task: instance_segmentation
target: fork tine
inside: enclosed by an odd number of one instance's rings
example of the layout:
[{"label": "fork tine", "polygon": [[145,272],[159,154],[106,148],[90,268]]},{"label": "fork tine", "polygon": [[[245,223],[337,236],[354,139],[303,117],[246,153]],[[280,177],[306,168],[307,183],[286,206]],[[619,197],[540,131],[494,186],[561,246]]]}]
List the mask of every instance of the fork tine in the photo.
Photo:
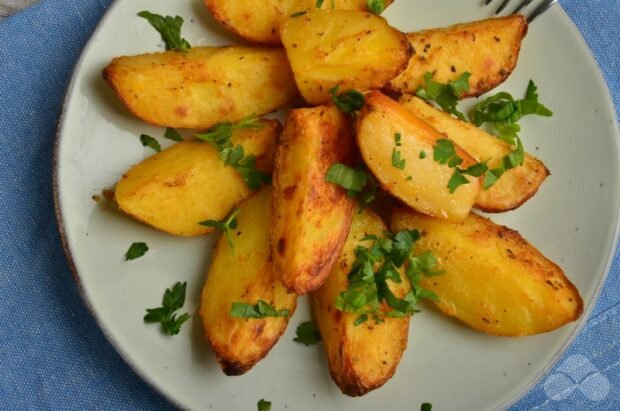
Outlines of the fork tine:
[{"label": "fork tine", "polygon": [[484,6],[485,4],[485,6],[490,4],[493,0],[485,0]]},{"label": "fork tine", "polygon": [[522,0],[520,4],[515,8],[511,14],[516,14],[518,13],[530,4],[531,4],[533,0]]},{"label": "fork tine", "polygon": [[546,0],[538,6],[527,19],[528,23],[530,23],[536,18],[539,16],[556,3],[557,3],[558,0]]},{"label": "fork tine", "polygon": [[508,4],[510,0],[503,0],[503,1],[497,9],[495,14],[499,14],[500,13],[505,9]]}]

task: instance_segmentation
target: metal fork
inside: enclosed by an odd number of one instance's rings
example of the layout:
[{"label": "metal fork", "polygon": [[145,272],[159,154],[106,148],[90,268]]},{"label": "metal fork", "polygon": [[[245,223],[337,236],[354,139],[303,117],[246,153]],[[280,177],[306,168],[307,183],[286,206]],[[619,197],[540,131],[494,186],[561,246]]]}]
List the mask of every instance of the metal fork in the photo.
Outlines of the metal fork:
[{"label": "metal fork", "polygon": [[[530,23],[536,18],[542,14],[559,1],[557,0],[544,0],[527,18],[528,23]],[[517,6],[510,14],[515,14],[519,13],[531,4],[534,0],[521,0]],[[511,0],[503,0],[494,14],[498,14],[505,10]],[[485,0],[485,6],[490,4],[495,0]]]}]

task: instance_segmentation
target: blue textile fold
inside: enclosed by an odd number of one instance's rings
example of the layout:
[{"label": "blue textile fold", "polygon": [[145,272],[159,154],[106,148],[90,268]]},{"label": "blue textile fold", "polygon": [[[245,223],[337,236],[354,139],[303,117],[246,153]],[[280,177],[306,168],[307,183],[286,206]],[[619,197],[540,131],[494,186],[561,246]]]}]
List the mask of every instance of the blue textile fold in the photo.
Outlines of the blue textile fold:
[{"label": "blue textile fold", "polygon": [[[43,0],[28,9],[0,22],[0,231],[0,409],[174,409],[162,397],[140,379],[120,357],[107,341],[80,299],[62,250],[53,212],[51,165],[56,126],[67,84],[80,53],[102,15],[111,4],[111,0]],[[620,257],[617,253],[604,290],[584,329],[570,348],[551,371],[523,398],[511,409],[570,410],[579,409],[620,410]],[[563,0],[561,4],[579,28],[592,49],[609,85],[618,113],[620,106],[620,0]]]}]

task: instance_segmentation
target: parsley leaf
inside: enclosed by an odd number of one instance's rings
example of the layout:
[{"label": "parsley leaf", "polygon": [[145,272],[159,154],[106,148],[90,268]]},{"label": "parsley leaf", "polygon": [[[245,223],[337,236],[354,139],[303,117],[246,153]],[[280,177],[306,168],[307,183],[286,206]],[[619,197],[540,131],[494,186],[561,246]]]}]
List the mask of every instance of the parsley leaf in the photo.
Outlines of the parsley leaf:
[{"label": "parsley leaf", "polygon": [[164,137],[168,139],[174,141],[181,142],[183,141],[183,137],[173,128],[167,128],[165,132]]},{"label": "parsley leaf", "polygon": [[212,220],[208,220],[198,223],[203,226],[215,228],[221,231],[225,235],[230,248],[234,256],[234,246],[231,233],[233,230],[237,228],[237,220],[236,218],[241,209],[233,209],[225,219],[221,221]]},{"label": "parsley leaf", "polygon": [[182,38],[181,33],[181,28],[184,21],[182,17],[178,16],[164,16],[146,11],[141,11],[138,16],[145,18],[160,34],[165,44],[166,50],[177,50],[183,52],[188,51],[191,47],[188,41]]},{"label": "parsley leaf", "polygon": [[[400,151],[396,150],[396,148],[394,148],[392,154],[392,166],[401,170],[404,170],[406,164],[406,160],[401,158],[402,155]],[[394,137],[395,137],[395,146],[398,147],[402,146],[401,139],[402,139],[402,135],[400,133],[396,133]]]},{"label": "parsley leaf", "polygon": [[269,317],[288,317],[290,311],[286,309],[277,310],[272,306],[263,300],[259,300],[257,304],[254,305],[246,303],[238,302],[233,303],[230,315],[237,318],[248,318],[259,319]]},{"label": "parsley leaf", "polygon": [[456,107],[458,102],[469,89],[469,79],[471,74],[468,72],[463,73],[457,80],[451,81],[446,84],[439,83],[432,80],[433,74],[427,72],[424,76],[425,86],[418,89],[416,95],[421,98],[428,101],[434,100],[441,108],[444,111],[452,114],[465,122],[465,116]]},{"label": "parsley leaf", "polygon": [[307,346],[316,344],[322,340],[321,335],[318,328],[315,323],[311,321],[307,321],[299,325],[296,330],[296,338],[293,339],[293,341],[301,343]]},{"label": "parsley leaf", "polygon": [[322,6],[324,2],[324,0],[317,0],[315,6],[316,8],[320,9]]},{"label": "parsley leaf", "polygon": [[154,138],[146,134],[142,134],[140,137],[141,142],[144,147],[148,147],[152,149],[157,152],[161,152],[161,147],[159,142]]},{"label": "parsley leaf", "polygon": [[420,411],[432,411],[432,404],[430,403],[423,403],[421,406]]},{"label": "parsley leaf", "polygon": [[369,11],[373,13],[378,15],[382,13],[385,9],[385,1],[383,0],[368,0],[367,3],[367,7]]},{"label": "parsley leaf", "polygon": [[149,248],[146,243],[142,242],[139,242],[135,243],[134,241],[126,253],[125,256],[125,260],[128,261],[136,259],[141,257],[145,255]]},{"label": "parsley leaf", "polygon": [[252,155],[245,156],[244,146],[240,145],[233,146],[232,139],[233,131],[239,129],[256,129],[264,127],[257,117],[253,115],[243,119],[237,123],[221,123],[212,127],[204,133],[193,135],[199,140],[210,143],[218,150],[220,158],[224,161],[225,165],[235,168],[242,177],[250,189],[256,190],[271,182],[271,175],[265,173],[256,169],[256,157]]},{"label": "parsley leaf", "polygon": [[369,206],[376,198],[376,193],[378,189],[378,184],[372,175],[368,173],[362,168],[355,169],[340,163],[334,163],[328,170],[325,179],[326,181],[340,186],[347,190],[349,198],[358,198],[360,205],[360,211]]},{"label": "parsley leaf", "polygon": [[517,123],[525,115],[536,115],[549,117],[553,115],[552,111],[539,102],[538,88],[531,79],[526,90],[525,99],[515,100],[509,93],[501,92],[488,98],[475,106],[471,114],[474,124],[478,127],[487,122],[491,122],[497,132],[497,137],[509,144],[513,147],[513,151],[502,158],[500,165],[488,171],[485,176],[483,187],[486,190],[492,187],[506,171],[522,165],[525,159],[525,151],[521,139],[517,136],[521,129]]},{"label": "parsley leaf", "polygon": [[361,92],[357,90],[353,89],[340,94],[338,93],[340,86],[338,85],[330,90],[331,98],[333,102],[343,113],[348,114],[361,110],[364,106],[366,102],[365,95]]},{"label": "parsley leaf", "polygon": [[420,151],[419,155],[419,159],[425,159],[427,156],[426,152],[422,150],[423,151]]},{"label": "parsley leaf", "polygon": [[271,411],[272,402],[262,399],[257,402],[258,411]]},{"label": "parsley leaf", "polygon": [[443,138],[436,141],[434,148],[434,160],[439,163],[445,165],[447,164],[450,168],[454,168],[460,165],[464,161],[456,154],[456,149],[452,141],[448,139]]},{"label": "parsley leaf", "polygon": [[299,17],[307,14],[309,12],[307,11],[299,11],[301,12],[296,12],[290,15],[292,16],[289,17],[294,18]]},{"label": "parsley leaf", "polygon": [[[373,241],[369,248],[359,244],[355,251],[356,259],[348,276],[349,287],[336,298],[336,308],[344,312],[360,314],[353,323],[357,326],[367,321],[370,314],[376,323],[381,322],[383,316],[399,318],[417,313],[415,306],[422,299],[438,299],[435,294],[419,285],[420,280],[425,276],[440,275],[440,271],[435,270],[437,259],[429,252],[419,255],[413,254],[413,246],[420,237],[420,232],[414,231],[402,231],[393,236],[381,238],[374,236],[367,236],[361,241]],[[400,284],[402,280],[399,270],[407,264],[405,272],[411,283],[411,288],[404,298],[397,298],[390,289],[387,280]]]},{"label": "parsley leaf", "polygon": [[145,323],[160,323],[163,332],[171,336],[178,334],[182,325],[191,317],[188,313],[184,313],[178,317],[173,313],[184,306],[187,282],[182,283],[178,282],[170,289],[166,289],[164,293],[161,308],[146,309],[147,313],[144,317]]}]

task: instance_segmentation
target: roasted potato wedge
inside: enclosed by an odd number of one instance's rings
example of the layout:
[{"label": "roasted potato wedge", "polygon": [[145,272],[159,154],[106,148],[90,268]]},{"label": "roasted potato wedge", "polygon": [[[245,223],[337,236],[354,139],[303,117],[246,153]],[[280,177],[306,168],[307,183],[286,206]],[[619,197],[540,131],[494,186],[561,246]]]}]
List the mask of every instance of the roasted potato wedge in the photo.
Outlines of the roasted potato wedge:
[{"label": "roasted potato wedge", "polygon": [[350,227],[354,202],[341,187],[325,181],[328,170],[333,163],[353,164],[355,158],[354,141],[347,117],[334,106],[321,106],[316,108],[292,110],[289,115],[277,149],[274,174],[273,226],[271,236],[271,244],[274,264],[279,277],[287,288],[299,294],[304,294],[321,286],[326,279],[335,261],[340,255]]},{"label": "roasted potato wedge", "polygon": [[[268,0],[257,2],[221,0],[205,0],[205,4],[216,20],[229,30],[248,41],[274,45],[281,45],[280,28],[287,18],[296,13],[316,8],[317,0]],[[339,10],[352,10],[367,11],[367,0],[327,0],[322,5],[322,9],[331,9],[333,3],[333,8]],[[388,0],[387,4],[392,2]]]},{"label": "roasted potato wedge", "polygon": [[[233,206],[248,197],[253,193],[235,169],[224,165],[215,148],[210,144],[194,140],[188,140],[176,144],[134,166],[121,178],[115,189],[115,198],[120,209],[129,215],[160,230],[176,235],[189,237],[207,234],[214,228],[200,226],[199,222],[210,219],[221,220],[227,215]],[[273,168],[277,137],[282,127],[277,120],[262,120],[263,128],[255,129],[241,129],[233,131],[233,144],[240,144],[244,147],[246,155],[255,155],[257,159],[256,167],[262,171],[270,173]]]},{"label": "roasted potato wedge", "polygon": [[[240,211],[237,217],[237,231],[234,236],[234,253],[224,236],[219,239],[202,293],[201,304],[199,312],[203,322],[205,337],[215,351],[219,363],[226,375],[239,375],[246,372],[265,356],[285,331],[288,321],[296,307],[296,295],[287,291],[277,277],[270,259],[269,236],[271,225],[271,213],[272,191],[270,186],[263,189],[240,205]],[[233,302],[241,302],[255,304],[260,300],[267,302],[278,310],[287,309],[291,311],[288,317],[270,317],[258,319],[235,318],[230,315]]]},{"label": "roasted potato wedge", "polygon": [[103,75],[120,99],[134,115],[147,122],[159,126],[198,129],[204,129],[221,122],[235,122],[251,114],[261,115],[271,112],[292,101],[297,96],[297,89],[284,51],[280,49],[233,46],[220,48],[210,47],[195,47],[184,53],[175,51],[116,58],[105,68]]},{"label": "roasted potato wedge", "polygon": [[[425,214],[453,221],[462,221],[469,213],[480,190],[479,178],[468,177],[469,183],[461,186],[453,193],[449,191],[448,184],[454,172],[451,168],[433,160],[433,151],[436,141],[445,137],[429,125],[410,112],[401,105],[379,92],[372,92],[367,95],[367,101],[357,124],[357,140],[363,159],[384,189],[411,207]],[[475,163],[474,159],[456,145],[458,155],[464,160],[462,167],[467,167]],[[395,150],[400,152],[402,158],[405,162],[403,170],[393,166],[393,154]],[[401,146],[396,146],[395,137],[399,133],[401,137]]]},{"label": "roasted potato wedge", "polygon": [[[353,324],[359,315],[339,311],[334,307],[339,294],[348,288],[348,275],[355,260],[355,250],[358,245],[370,245],[370,241],[361,242],[362,238],[371,234],[381,237],[387,229],[379,217],[369,210],[355,215],[343,252],[325,284],[311,294],[313,312],[324,343],[332,378],[345,394],[352,396],[361,396],[383,385],[393,376],[407,345],[410,317],[400,318],[385,317],[385,322],[377,324],[371,320],[357,326]],[[403,284],[389,283],[394,294],[402,298],[410,288],[406,276],[402,274]]]},{"label": "roasted potato wedge", "polygon": [[[503,157],[511,152],[511,148],[509,144],[491,135],[469,123],[459,120],[444,112],[435,108],[418,98],[410,95],[405,95],[400,99],[401,104],[418,117],[452,140],[478,161],[488,161],[489,168],[494,168],[499,166]],[[548,170],[542,162],[530,154],[526,154],[524,164],[505,173],[494,186],[487,190],[481,190],[476,198],[475,207],[487,212],[504,212],[517,208],[534,196],[549,174]]]},{"label": "roasted potato wedge", "polygon": [[406,35],[415,52],[406,70],[390,82],[388,87],[397,92],[415,94],[420,86],[425,86],[424,76],[426,72],[434,73],[434,80],[443,83],[455,80],[465,72],[471,73],[469,92],[464,96],[479,96],[493,89],[506,80],[516,66],[523,38],[527,35],[528,25],[523,15],[514,15],[506,17],[494,18],[485,20],[457,25],[446,28],[420,31]]},{"label": "roasted potato wedge", "polygon": [[558,266],[546,258],[517,232],[496,224],[473,213],[462,223],[452,223],[431,218],[406,209],[396,209],[393,214],[392,230],[418,229],[423,235],[416,245],[421,250],[431,250],[438,258],[440,266],[445,271],[443,275],[422,280],[420,285],[438,294],[440,301],[437,305],[443,313],[457,318],[476,330],[499,336],[524,336],[551,331],[579,318],[583,309],[583,303],[578,291]]},{"label": "roasted potato wedge", "polygon": [[411,49],[405,35],[392,27],[382,17],[358,11],[334,10],[311,10],[305,15],[289,18],[283,25],[281,35],[299,90],[306,101],[312,104],[320,104],[329,101],[331,97],[330,92],[334,87],[339,86],[339,92],[355,89],[363,91],[381,88],[405,68],[411,54]]}]

